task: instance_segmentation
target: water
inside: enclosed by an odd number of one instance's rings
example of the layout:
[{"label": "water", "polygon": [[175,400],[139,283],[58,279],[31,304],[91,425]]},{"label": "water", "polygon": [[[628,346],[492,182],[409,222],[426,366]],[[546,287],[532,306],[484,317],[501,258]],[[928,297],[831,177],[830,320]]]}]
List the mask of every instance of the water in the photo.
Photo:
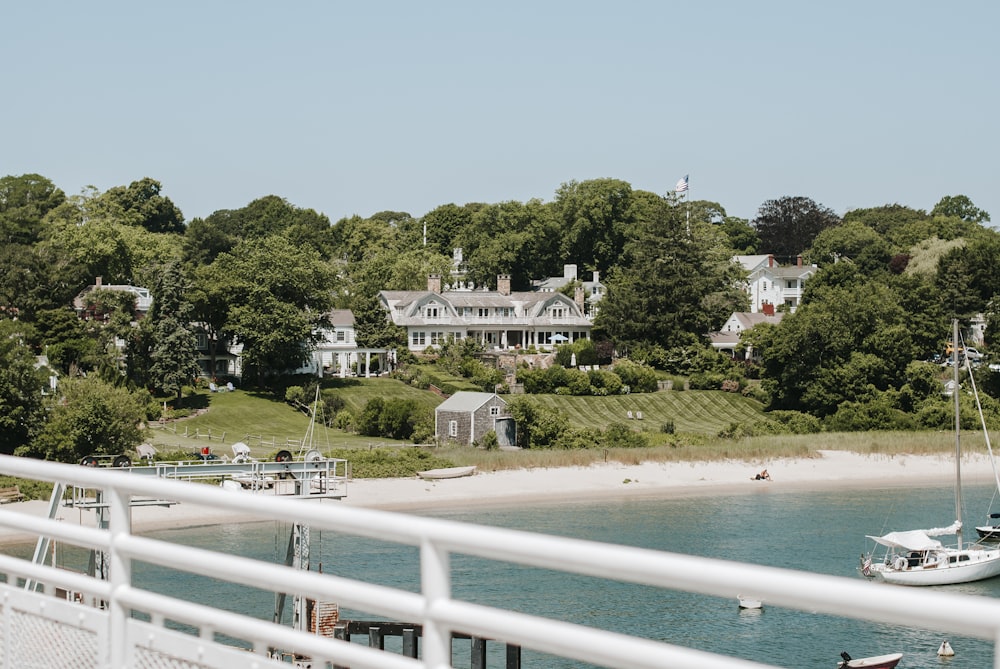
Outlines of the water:
[{"label": "water", "polygon": [[[753,494],[661,500],[642,499],[595,503],[532,504],[529,508],[511,508],[435,511],[429,516],[856,578],[857,557],[869,547],[863,536],[893,530],[946,525],[951,521],[950,488],[852,490],[806,493],[777,493],[763,484]],[[453,557],[453,592],[459,598],[652,638],[686,646],[787,667],[834,667],[842,650],[856,657],[904,651],[901,668],[977,669],[992,665],[992,644],[974,639],[948,636],[957,656],[944,660],[935,654],[945,635],[931,631],[864,622],[765,605],[764,611],[739,611],[734,598],[723,599],[562,574],[459,555]],[[321,562],[323,571],[418,592],[418,549],[340,534],[313,530],[313,563]],[[135,578],[142,587],[267,618],[273,613],[273,595],[143,564],[135,566]],[[149,536],[272,561],[284,561],[289,524],[263,522],[156,532]],[[967,528],[984,520],[992,488],[972,487],[965,490]],[[550,669],[582,666],[578,663],[523,650],[524,667]],[[1000,579],[937,589],[991,597],[1000,596]],[[378,619],[370,613],[342,610],[341,618]],[[455,666],[469,667],[467,649],[455,656]],[[493,655],[490,666],[503,666],[498,655]]]}]

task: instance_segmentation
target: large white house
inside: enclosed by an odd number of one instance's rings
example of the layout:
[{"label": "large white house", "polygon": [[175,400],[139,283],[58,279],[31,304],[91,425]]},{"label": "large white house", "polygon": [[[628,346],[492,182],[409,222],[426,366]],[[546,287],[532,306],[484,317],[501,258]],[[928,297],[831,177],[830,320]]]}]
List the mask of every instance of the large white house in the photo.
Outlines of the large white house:
[{"label": "large white house", "polygon": [[406,329],[409,350],[420,351],[443,344],[450,339],[459,340],[472,337],[490,349],[514,349],[532,347],[550,351],[556,344],[590,338],[591,323],[583,314],[583,289],[577,291],[576,301],[558,292],[511,292],[509,275],[499,275],[496,290],[442,290],[440,275],[430,275],[426,291],[381,291],[380,298],[393,323]]},{"label": "large white house", "polygon": [[774,314],[779,306],[783,306],[790,312],[794,312],[800,303],[806,281],[814,275],[819,267],[815,265],[803,265],[801,256],[797,257],[796,266],[780,266],[776,264],[773,255],[737,255],[732,260],[740,263],[747,273],[747,279],[743,286],[750,299],[750,309],[752,313]]}]

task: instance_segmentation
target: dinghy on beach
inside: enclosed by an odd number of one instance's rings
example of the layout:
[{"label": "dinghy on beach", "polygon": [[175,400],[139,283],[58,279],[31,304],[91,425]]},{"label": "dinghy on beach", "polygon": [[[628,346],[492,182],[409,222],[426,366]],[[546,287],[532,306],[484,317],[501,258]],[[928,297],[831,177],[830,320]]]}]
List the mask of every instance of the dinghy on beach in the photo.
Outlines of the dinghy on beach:
[{"label": "dinghy on beach", "polygon": [[468,466],[444,468],[422,471],[417,472],[418,476],[423,479],[432,480],[456,478],[472,475],[476,469],[476,465]]}]

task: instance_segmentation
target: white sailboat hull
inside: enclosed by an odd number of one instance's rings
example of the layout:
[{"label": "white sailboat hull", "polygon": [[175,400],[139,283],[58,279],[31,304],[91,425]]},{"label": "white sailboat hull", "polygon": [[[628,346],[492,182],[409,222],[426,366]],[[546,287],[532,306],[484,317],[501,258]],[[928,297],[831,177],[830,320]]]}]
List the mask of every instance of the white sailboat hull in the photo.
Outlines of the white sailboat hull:
[{"label": "white sailboat hull", "polygon": [[949,585],[983,580],[1000,575],[1000,550],[974,550],[964,549],[943,551],[942,556],[949,560],[930,565],[907,566],[898,568],[892,564],[873,565],[871,569],[874,579],[895,585],[922,586]]}]

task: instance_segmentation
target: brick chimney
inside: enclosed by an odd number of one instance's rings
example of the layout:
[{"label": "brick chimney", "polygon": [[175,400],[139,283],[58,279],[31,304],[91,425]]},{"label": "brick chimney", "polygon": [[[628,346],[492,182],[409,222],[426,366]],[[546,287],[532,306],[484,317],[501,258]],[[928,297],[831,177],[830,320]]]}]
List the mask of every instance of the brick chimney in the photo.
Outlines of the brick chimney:
[{"label": "brick chimney", "polygon": [[586,313],[585,312],[585,297],[584,288],[578,285],[575,289],[574,296],[574,301],[582,314]]},{"label": "brick chimney", "polygon": [[800,253],[796,258],[796,266],[801,268],[803,265],[803,257]]},{"label": "brick chimney", "polygon": [[497,294],[504,296],[509,296],[511,293],[511,278],[509,274],[502,274],[497,276]]},{"label": "brick chimney", "polygon": [[773,269],[774,265],[774,257],[771,253],[768,256],[768,267]]},{"label": "brick chimney", "polygon": [[442,283],[442,279],[440,274],[429,274],[428,277],[427,286],[427,290],[439,294],[441,291]]}]

